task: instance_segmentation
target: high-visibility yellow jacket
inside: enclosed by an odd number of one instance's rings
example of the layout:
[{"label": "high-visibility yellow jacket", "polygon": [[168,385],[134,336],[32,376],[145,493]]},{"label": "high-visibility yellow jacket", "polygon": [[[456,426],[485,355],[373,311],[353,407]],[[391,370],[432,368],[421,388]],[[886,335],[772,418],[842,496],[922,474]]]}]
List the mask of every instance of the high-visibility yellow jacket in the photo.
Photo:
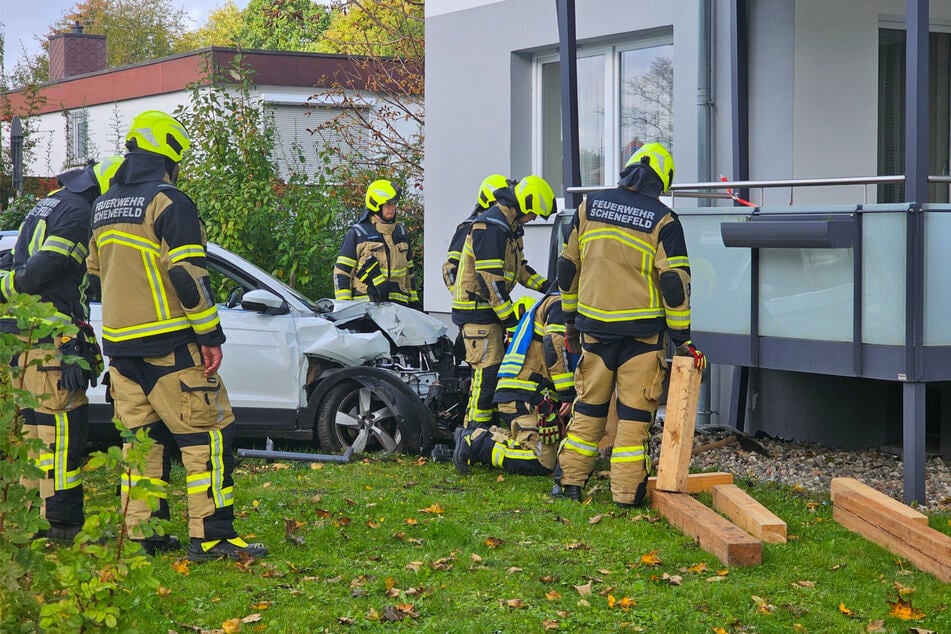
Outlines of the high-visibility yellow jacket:
[{"label": "high-visibility yellow jacket", "polygon": [[475,219],[463,245],[453,294],[452,319],[455,324],[515,322],[514,309],[510,294],[516,283],[538,291],[547,286],[547,280],[529,265],[523,254],[523,229],[518,220],[518,213],[514,193],[508,189],[496,191],[496,204]]},{"label": "high-visibility yellow jacket", "polygon": [[545,390],[554,390],[561,402],[573,401],[575,393],[574,389],[573,364],[564,345],[565,328],[560,296],[556,293],[544,297],[522,316],[499,369],[498,380],[493,402],[523,401],[535,405],[542,401]]},{"label": "high-visibility yellow jacket", "polygon": [[96,200],[93,206],[93,228],[87,265],[90,275],[96,275],[101,279],[104,353],[108,356],[162,356],[187,343],[216,346],[225,341],[206,268],[205,238],[194,203],[168,181],[163,156],[142,152],[129,153],[107,193]]},{"label": "high-visibility yellow jacket", "polygon": [[558,279],[566,321],[573,322],[579,331],[604,339],[628,337],[647,337],[667,329],[673,342],[679,345],[690,338],[690,269],[683,229],[675,213],[657,199],[624,187],[590,193],[576,212],[569,237],[558,263]]}]

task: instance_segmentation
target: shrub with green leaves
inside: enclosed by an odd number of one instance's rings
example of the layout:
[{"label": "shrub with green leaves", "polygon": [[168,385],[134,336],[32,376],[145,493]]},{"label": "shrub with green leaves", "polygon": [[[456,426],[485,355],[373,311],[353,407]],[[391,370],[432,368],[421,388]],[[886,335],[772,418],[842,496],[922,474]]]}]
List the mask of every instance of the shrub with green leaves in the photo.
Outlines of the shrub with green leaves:
[{"label": "shrub with green leaves", "polygon": [[332,294],[331,268],[326,268],[328,244],[317,237],[342,208],[327,182],[324,169],[308,174],[300,147],[281,147],[282,156],[292,164],[287,181],[281,178],[275,161],[277,137],[273,115],[261,99],[253,94],[253,71],[243,64],[240,55],[235,57],[234,65],[208,86],[191,86],[191,105],[175,112],[189,132],[193,143],[183,162],[180,187],[194,200],[205,223],[209,240],[244,257],[305,294],[315,298]]},{"label": "shrub with green leaves", "polygon": [[[21,368],[9,367],[0,374],[0,629],[3,633],[48,631],[79,632],[106,630],[133,632],[137,622],[133,606],[158,585],[149,560],[138,545],[129,541],[125,526],[127,507],[120,508],[116,500],[100,508],[86,508],[86,524],[71,546],[54,546],[35,536],[50,525],[40,517],[40,500],[37,490],[25,487],[21,481],[44,476],[30,457],[42,448],[41,441],[24,437],[22,411],[39,407],[42,398],[23,389]],[[51,319],[55,309],[35,296],[16,293],[7,303],[0,303],[0,315],[16,319],[22,336],[0,332],[0,358],[13,359],[30,347],[63,332],[76,332],[75,326],[62,327]],[[124,454],[120,446],[91,454],[85,472],[105,472],[118,483],[121,476],[142,473],[152,441],[142,429],[136,435],[117,424],[129,448]],[[130,490],[130,499],[149,499],[155,485],[141,478]],[[142,531],[147,535],[164,533],[165,522],[150,519]],[[49,356],[56,354],[53,344],[49,343]]]}]

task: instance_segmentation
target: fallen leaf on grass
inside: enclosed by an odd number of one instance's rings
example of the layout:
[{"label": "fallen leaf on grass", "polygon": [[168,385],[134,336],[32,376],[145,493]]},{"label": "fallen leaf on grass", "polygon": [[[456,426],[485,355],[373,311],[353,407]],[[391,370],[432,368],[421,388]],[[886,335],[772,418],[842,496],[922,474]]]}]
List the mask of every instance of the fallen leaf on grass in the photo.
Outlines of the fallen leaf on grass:
[{"label": "fallen leaf on grass", "polygon": [[909,634],[937,634],[935,631],[923,629],[923,628],[912,627],[908,629]]},{"label": "fallen leaf on grass", "polygon": [[592,582],[590,581],[583,585],[577,585],[573,586],[576,590],[581,596],[587,596],[592,594]]},{"label": "fallen leaf on grass", "polygon": [[682,586],[682,577],[679,575],[670,575],[666,572],[662,574],[662,579],[666,581],[673,586]]},{"label": "fallen leaf on grass", "polygon": [[331,514],[328,510],[317,507],[315,510],[317,517],[324,519],[330,518]]},{"label": "fallen leaf on grass", "polygon": [[404,521],[405,524],[412,526],[414,526],[418,524],[418,520],[414,518],[406,518]]},{"label": "fallen leaf on grass", "polygon": [[727,579],[727,577],[722,575],[717,575],[710,577],[706,578],[706,582],[719,582]]},{"label": "fallen leaf on grass", "polygon": [[421,456],[416,459],[414,464],[417,466],[422,466],[426,465],[428,461],[426,457]]},{"label": "fallen leaf on grass", "polygon": [[182,559],[172,562],[172,569],[178,574],[187,576],[189,573],[189,563],[187,559]]},{"label": "fallen leaf on grass", "polygon": [[484,542],[486,546],[492,549],[496,549],[504,543],[504,540],[496,537],[491,536],[486,538]]},{"label": "fallen leaf on grass", "polygon": [[758,611],[763,614],[768,614],[775,610],[775,606],[771,605],[764,599],[756,595],[752,595],[751,599],[757,607]]},{"label": "fallen leaf on grass", "polygon": [[303,536],[297,533],[305,524],[298,520],[285,518],[285,537],[286,541],[300,545],[304,545],[305,541]]},{"label": "fallen leaf on grass", "polygon": [[866,627],[865,631],[869,633],[882,633],[887,631],[884,626],[884,620],[875,620],[869,622]]},{"label": "fallen leaf on grass", "polygon": [[251,606],[252,609],[262,611],[268,609],[271,605],[271,603],[267,601],[263,601],[258,603]]},{"label": "fallen leaf on grass", "polygon": [[794,586],[792,587],[812,588],[815,586],[815,582],[807,580],[799,580],[790,585]]},{"label": "fallen leaf on grass", "polygon": [[708,568],[706,563],[702,562],[693,565],[687,568],[686,572],[694,573],[697,574],[705,572]]},{"label": "fallen leaf on grass", "polygon": [[656,551],[651,551],[640,556],[640,563],[644,565],[651,566],[656,566],[660,565],[661,561]]},{"label": "fallen leaf on grass", "polygon": [[539,578],[539,582],[546,583],[556,583],[559,581],[559,577],[554,575],[544,575]]},{"label": "fallen leaf on grass", "polygon": [[263,619],[260,613],[255,613],[244,617],[241,619],[241,623],[244,624],[259,622]]},{"label": "fallen leaf on grass", "polygon": [[383,619],[386,621],[401,621],[408,617],[413,618],[417,618],[419,615],[412,604],[399,604],[396,606],[385,606],[383,610]]},{"label": "fallen leaf on grass", "polygon": [[894,586],[897,591],[899,595],[903,596],[915,592],[916,588],[905,586],[899,582],[895,580]]},{"label": "fallen leaf on grass", "polygon": [[226,621],[222,623],[222,629],[225,634],[233,634],[241,631],[241,621],[237,618],[226,620]]},{"label": "fallen leaf on grass", "polygon": [[554,601],[560,599],[562,595],[558,592],[553,590],[545,593],[545,598],[549,601]]},{"label": "fallen leaf on grass", "polygon": [[591,525],[597,524],[603,519],[604,515],[605,514],[598,514],[589,518],[588,523]]},{"label": "fallen leaf on grass", "polygon": [[851,618],[858,618],[854,611],[846,606],[844,603],[840,602],[838,609],[840,613]]},{"label": "fallen leaf on grass", "polygon": [[337,620],[340,624],[347,625],[351,625],[355,624],[355,620],[351,617],[345,616],[337,616]]},{"label": "fallen leaf on grass", "polygon": [[418,509],[419,512],[439,515],[445,513],[445,509],[440,505],[438,503],[434,503],[428,507],[422,509]]},{"label": "fallen leaf on grass", "polygon": [[636,601],[628,597],[623,597],[619,600],[612,595],[608,595],[608,604],[609,608],[614,609],[615,607],[619,607],[626,612],[630,610],[630,608],[636,606]]},{"label": "fallen leaf on grass", "polygon": [[479,555],[473,552],[470,556],[471,560],[476,563],[481,563],[484,559]]},{"label": "fallen leaf on grass", "polygon": [[555,630],[559,629],[559,623],[557,620],[549,619],[544,619],[542,622],[543,629],[547,631],[550,630]]},{"label": "fallen leaf on grass", "polygon": [[590,603],[585,599],[581,599],[578,601],[578,605],[582,607],[590,607]]},{"label": "fallen leaf on grass", "polygon": [[556,522],[559,522],[566,525],[570,524],[570,520],[567,518],[560,516],[556,516],[555,519]]},{"label": "fallen leaf on grass", "polygon": [[510,608],[517,609],[523,609],[528,608],[528,604],[526,604],[523,600],[518,598],[510,599],[505,601],[505,605]]},{"label": "fallen leaf on grass", "polygon": [[610,575],[611,573],[611,571],[606,569],[600,569],[597,571],[601,574],[606,575]]},{"label": "fallen leaf on grass", "polygon": [[340,516],[340,517],[332,521],[332,525],[336,528],[337,527],[344,527],[349,526],[352,522],[351,518],[344,516]]},{"label": "fallen leaf on grass", "polygon": [[156,590],[156,595],[163,597],[169,596],[171,594],[172,590],[168,588],[163,586],[159,586]]},{"label": "fallen leaf on grass", "polygon": [[367,520],[366,524],[368,528],[375,529],[379,528],[380,525],[381,524],[372,520]]},{"label": "fallen leaf on grass", "polygon": [[434,570],[443,571],[447,571],[451,570],[453,566],[452,562],[455,557],[446,557],[438,559],[430,564]]},{"label": "fallen leaf on grass", "polygon": [[566,550],[572,551],[575,550],[587,550],[588,546],[582,542],[574,542],[566,545]]},{"label": "fallen leaf on grass", "polygon": [[418,572],[424,563],[420,561],[413,561],[406,564],[405,567],[407,569],[414,572]]},{"label": "fallen leaf on grass", "polygon": [[715,627],[717,628],[713,628],[713,630],[714,634],[728,634],[727,630],[724,630],[726,629],[719,627]]},{"label": "fallen leaf on grass", "polygon": [[508,568],[506,571],[507,574],[513,574],[517,573],[522,572],[523,569],[518,567],[513,566],[513,567]]},{"label": "fallen leaf on grass", "polygon": [[895,602],[885,601],[891,608],[889,615],[904,620],[918,620],[926,617],[925,613],[914,608],[910,601],[906,601],[899,596]]}]

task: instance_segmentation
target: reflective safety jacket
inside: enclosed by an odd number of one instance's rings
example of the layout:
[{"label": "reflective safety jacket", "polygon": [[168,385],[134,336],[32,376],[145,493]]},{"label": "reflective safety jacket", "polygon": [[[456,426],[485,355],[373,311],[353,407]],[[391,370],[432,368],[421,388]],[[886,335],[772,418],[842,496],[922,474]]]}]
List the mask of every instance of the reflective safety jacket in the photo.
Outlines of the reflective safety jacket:
[{"label": "reflective safety jacket", "polygon": [[517,204],[511,188],[496,191],[496,203],[473,221],[463,246],[455,286],[453,292],[452,319],[455,324],[512,322],[516,319],[510,293],[517,282],[537,292],[547,286],[547,280],[528,265],[523,255],[523,228],[519,222]]},{"label": "reflective safety jacket", "polygon": [[93,207],[93,230],[88,261],[89,273],[101,278],[104,354],[117,357],[129,356],[146,357],[162,356],[187,343],[219,347],[225,340],[206,268],[205,238],[195,205],[185,194],[169,183],[163,156],[144,152],[129,153],[107,193],[96,200]]},{"label": "reflective safety jacket", "polygon": [[344,238],[334,269],[335,300],[365,300],[391,301],[405,304],[419,302],[418,292],[413,288],[414,268],[408,234],[401,223],[383,221],[379,214],[367,210],[356,224],[351,226]]},{"label": "reflective safety jacket", "polygon": [[675,213],[655,197],[645,195],[624,187],[590,193],[576,212],[568,240],[558,263],[558,279],[566,321],[574,323],[579,331],[607,340],[629,337],[646,337],[668,329],[672,340],[679,345],[690,338],[690,269],[683,229]]},{"label": "reflective safety jacket", "polygon": [[459,262],[462,254],[462,250],[472,224],[483,210],[478,204],[468,217],[461,223],[457,227],[451,239],[447,253],[447,257],[442,269],[444,283],[449,291],[453,294],[455,283],[457,278]]},{"label": "reflective safety jacket", "polygon": [[[88,301],[85,295],[87,285],[86,272],[86,259],[90,234],[90,204],[99,191],[97,186],[78,193],[65,188],[57,190],[38,202],[21,224],[9,271],[0,272],[0,295],[4,300],[15,292],[37,294],[43,301],[52,303],[56,311],[56,319],[64,323],[74,323],[88,320]],[[15,332],[15,326],[4,321],[4,331]]]},{"label": "reflective safety jacket", "polygon": [[543,390],[555,390],[560,401],[567,402],[574,399],[574,360],[570,359],[564,344],[565,329],[561,298],[557,293],[542,297],[520,320],[499,369],[497,388],[492,402],[500,403],[518,400],[536,405],[543,400]]}]

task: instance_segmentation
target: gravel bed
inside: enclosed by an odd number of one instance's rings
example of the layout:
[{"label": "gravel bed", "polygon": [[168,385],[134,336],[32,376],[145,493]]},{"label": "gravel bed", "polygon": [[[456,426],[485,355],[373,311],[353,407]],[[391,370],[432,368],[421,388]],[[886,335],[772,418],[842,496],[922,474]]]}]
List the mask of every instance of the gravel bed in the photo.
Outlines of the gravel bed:
[{"label": "gravel bed", "polygon": [[[833,449],[816,444],[763,438],[755,440],[769,452],[769,457],[743,448],[737,442],[700,453],[693,457],[691,464],[694,469],[726,471],[739,477],[768,482],[777,482],[827,494],[833,477],[852,477],[900,501],[903,493],[903,462],[900,457],[891,452],[876,448],[857,450]],[[951,512],[951,465],[935,455],[926,460],[926,504],[921,505],[921,510]],[[698,428],[694,441],[695,447],[713,442],[730,435],[723,431],[707,432]],[[652,444],[656,449],[660,440],[659,434]]]}]

